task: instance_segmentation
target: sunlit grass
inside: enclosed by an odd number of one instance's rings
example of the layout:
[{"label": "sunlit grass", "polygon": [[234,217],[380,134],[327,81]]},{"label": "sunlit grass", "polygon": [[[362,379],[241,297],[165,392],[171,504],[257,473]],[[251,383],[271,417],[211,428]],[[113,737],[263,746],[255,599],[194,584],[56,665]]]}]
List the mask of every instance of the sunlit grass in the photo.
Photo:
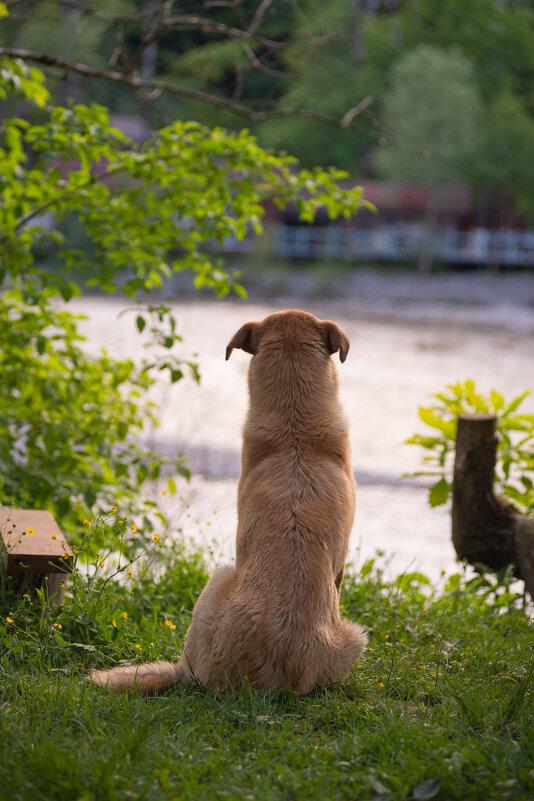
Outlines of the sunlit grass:
[{"label": "sunlit grass", "polygon": [[98,560],[72,578],[64,606],[49,609],[44,598],[16,598],[4,592],[0,612],[0,799],[215,799],[460,799],[532,799],[534,792],[534,705],[533,692],[534,622],[506,574],[490,580],[459,575],[445,576],[437,589],[419,572],[387,582],[378,563],[371,561],[345,579],[341,613],[369,627],[370,646],[344,683],[300,697],[288,691],[258,692],[245,685],[239,695],[213,696],[197,687],[169,690],[155,697],[111,696],[84,681],[88,668],[178,656],[195,601],[208,576],[202,558],[176,545],[156,543],[134,564],[127,562],[107,573]]}]

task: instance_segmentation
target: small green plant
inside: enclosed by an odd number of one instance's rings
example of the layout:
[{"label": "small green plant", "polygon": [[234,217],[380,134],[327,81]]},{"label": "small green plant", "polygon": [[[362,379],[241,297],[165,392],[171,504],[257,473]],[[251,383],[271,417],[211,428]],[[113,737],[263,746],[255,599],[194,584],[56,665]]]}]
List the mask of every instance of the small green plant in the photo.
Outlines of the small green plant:
[{"label": "small green plant", "polygon": [[508,403],[497,390],[492,390],[487,398],[478,393],[472,380],[448,385],[445,391],[432,396],[436,400],[431,405],[419,408],[419,418],[433,430],[433,434],[416,434],[407,440],[407,444],[413,444],[423,448],[428,454],[422,458],[425,469],[411,475],[420,476],[435,476],[439,478],[429,490],[429,504],[434,507],[446,503],[450,498],[458,414],[491,413],[497,415],[499,439],[495,475],[495,491],[513,502],[524,512],[531,515],[534,511],[534,414],[518,413],[519,408],[531,392],[526,391]]}]

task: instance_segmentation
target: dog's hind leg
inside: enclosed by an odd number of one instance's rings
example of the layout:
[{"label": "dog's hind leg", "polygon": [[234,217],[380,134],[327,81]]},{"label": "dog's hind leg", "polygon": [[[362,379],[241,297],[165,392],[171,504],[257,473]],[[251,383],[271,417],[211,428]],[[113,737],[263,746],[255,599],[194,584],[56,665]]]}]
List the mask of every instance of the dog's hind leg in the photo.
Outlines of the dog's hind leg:
[{"label": "dog's hind leg", "polygon": [[183,669],[189,672],[194,679],[204,686],[210,685],[212,678],[212,650],[214,630],[220,617],[234,579],[234,567],[227,566],[219,569],[212,575],[198,599],[193,611],[192,620],[185,639],[184,652],[179,662]]},{"label": "dog's hind leg", "polygon": [[109,670],[92,670],[88,678],[96,684],[115,692],[123,692],[136,689],[141,693],[147,695],[176,684],[186,684],[196,680],[206,687],[210,682],[211,651],[213,627],[218,614],[234,575],[234,569],[230,567],[218,569],[212,576],[198,599],[193,612],[191,624],[186,635],[184,652],[178,662],[158,662],[116,667]]},{"label": "dog's hind leg", "polygon": [[295,689],[298,694],[305,694],[316,686],[326,686],[343,680],[365,649],[367,642],[367,635],[362,627],[357,624],[341,619],[335,627],[324,640],[317,641],[307,648],[302,660],[305,667]]}]

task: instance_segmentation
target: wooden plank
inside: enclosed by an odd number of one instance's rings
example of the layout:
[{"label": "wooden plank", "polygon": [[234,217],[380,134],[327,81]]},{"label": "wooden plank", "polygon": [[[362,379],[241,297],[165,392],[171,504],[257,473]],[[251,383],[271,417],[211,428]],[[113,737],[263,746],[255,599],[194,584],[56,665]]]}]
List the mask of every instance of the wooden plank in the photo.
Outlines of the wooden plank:
[{"label": "wooden plank", "polygon": [[0,509],[0,537],[5,564],[8,574],[24,572],[47,574],[72,572],[73,552],[51,513],[44,510],[24,510]]}]

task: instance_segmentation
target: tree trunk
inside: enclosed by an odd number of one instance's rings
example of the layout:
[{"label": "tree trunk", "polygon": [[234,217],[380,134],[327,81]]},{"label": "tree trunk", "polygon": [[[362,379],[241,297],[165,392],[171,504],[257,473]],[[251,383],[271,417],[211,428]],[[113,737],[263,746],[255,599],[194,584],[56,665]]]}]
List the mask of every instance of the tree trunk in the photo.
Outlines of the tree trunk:
[{"label": "tree trunk", "polygon": [[493,415],[459,415],[458,424],[453,484],[452,521],[452,539],[458,557],[474,565],[482,565],[497,570],[509,564],[514,564],[517,576],[525,581],[526,589],[534,598],[534,520],[522,515],[509,504],[495,496],[493,489],[497,444],[496,429],[497,417]]}]

